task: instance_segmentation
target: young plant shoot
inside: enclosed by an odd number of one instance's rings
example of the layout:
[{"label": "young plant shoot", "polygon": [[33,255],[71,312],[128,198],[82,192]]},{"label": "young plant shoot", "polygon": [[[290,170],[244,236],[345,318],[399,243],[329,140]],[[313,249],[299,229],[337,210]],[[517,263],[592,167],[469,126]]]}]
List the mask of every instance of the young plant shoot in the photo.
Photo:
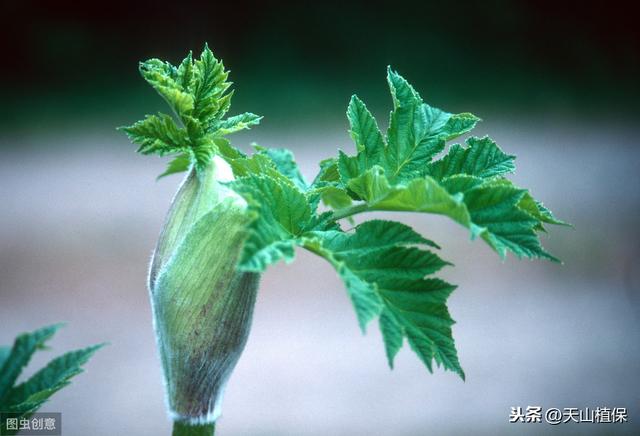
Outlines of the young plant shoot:
[{"label": "young plant shoot", "polygon": [[371,219],[352,228],[347,218],[373,211],[399,211],[445,215],[467,229],[472,239],[481,238],[503,259],[509,251],[518,257],[558,260],[542,248],[538,236],[546,224],[563,224],[525,189],[515,186],[506,176],[514,171],[514,156],[506,154],[488,137],[473,137],[447,148],[447,142],[471,131],[480,119],[469,113],[452,114],[428,105],[405,79],[389,67],[386,77],[394,104],[385,136],[364,103],[354,94],[347,108],[351,136],[356,146],[355,156],[339,151],[337,156],[320,162],[320,170],[311,184],[301,175],[290,150],[258,148],[249,156],[232,146],[225,136],[258,124],[262,117],[249,113],[227,117],[232,95],[224,66],[206,47],[197,61],[190,53],[177,67],[155,58],[139,64],[142,76],[166,101],[174,114],[156,114],[123,129],[141,153],[174,156],[162,176],[185,171],[186,175],[174,198],[154,252],[148,280],[156,334],[165,379],[168,406],[176,434],[211,434],[219,414],[225,385],[240,356],[248,336],[260,276],[268,266],[279,261],[292,262],[296,246],[306,249],[330,262],[344,283],[363,333],[370,322],[377,318],[390,368],[405,340],[431,373],[434,364],[464,377],[452,334],[453,321],[445,304],[455,286],[432,276],[448,263],[436,254],[439,245],[398,221]]},{"label": "young plant shoot", "polygon": [[4,416],[0,425],[0,435],[12,435],[17,434],[20,428],[17,423],[28,419],[58,391],[70,384],[72,378],[83,372],[82,366],[91,358],[93,354],[106,344],[99,344],[65,353],[55,358],[24,381],[17,383],[23,371],[37,351],[48,348],[46,344],[63,324],[56,324],[41,328],[32,332],[23,333],[16,337],[12,346],[0,346],[0,411]]}]

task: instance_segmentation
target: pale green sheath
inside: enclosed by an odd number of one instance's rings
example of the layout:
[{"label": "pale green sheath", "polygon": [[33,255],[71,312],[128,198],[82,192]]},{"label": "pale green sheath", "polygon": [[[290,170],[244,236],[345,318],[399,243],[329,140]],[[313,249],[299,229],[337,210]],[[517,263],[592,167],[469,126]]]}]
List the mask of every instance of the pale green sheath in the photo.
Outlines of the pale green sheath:
[{"label": "pale green sheath", "polygon": [[226,383],[241,354],[249,334],[259,277],[257,273],[237,272],[236,265],[242,250],[248,219],[246,202],[238,195],[219,183],[233,180],[233,174],[228,164],[221,157],[214,157],[205,170],[199,173],[191,169],[174,197],[152,259],[148,283],[153,311],[154,324],[165,378],[166,397],[170,414],[173,420],[200,424],[213,422],[220,416],[222,399]]}]

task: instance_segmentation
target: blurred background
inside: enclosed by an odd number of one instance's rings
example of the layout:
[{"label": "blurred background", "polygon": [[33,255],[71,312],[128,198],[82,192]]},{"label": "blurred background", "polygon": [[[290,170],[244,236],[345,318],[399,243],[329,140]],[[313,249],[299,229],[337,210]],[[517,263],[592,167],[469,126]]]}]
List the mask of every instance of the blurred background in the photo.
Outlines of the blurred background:
[{"label": "blurred background", "polygon": [[[62,320],[69,323],[52,342],[53,351],[40,353],[26,376],[56,353],[98,342],[110,342],[72,383],[41,410],[63,413],[64,435],[169,435],[145,282],[148,261],[179,176],[154,181],[166,164],[160,158],[135,156],[135,148],[115,128],[164,108],[162,100],[138,77],[137,62],[154,56],[178,63],[190,49],[198,53],[206,40],[231,71],[236,90],[231,113],[249,111],[264,115],[263,125],[231,139],[246,151],[251,143],[293,149],[306,177],[314,177],[319,159],[336,155],[336,147],[353,151],[344,114],[351,94],[358,93],[385,127],[390,104],[384,70],[390,64],[414,84],[428,103],[452,112],[470,111],[484,119],[474,134],[490,134],[505,151],[518,155],[516,180],[576,229],[554,228],[543,242],[565,265],[500,259],[480,242],[470,242],[465,231],[441,216],[385,215],[408,222],[443,246],[442,256],[456,264],[442,275],[459,286],[450,299],[450,312],[458,322],[453,329],[467,382],[441,370],[430,376],[410,350],[402,349],[393,372],[387,368],[380,335],[374,323],[363,337],[343,287],[330,266],[302,251],[294,264],[273,266],[264,276],[248,346],[230,382],[218,430],[220,435],[320,435],[593,434],[638,434],[640,427],[640,275],[639,271],[640,161],[636,122],[640,71],[640,30],[635,12],[622,2],[422,2],[281,4],[120,2],[83,3],[63,1],[0,3],[0,81],[2,85],[0,118],[0,343],[9,344],[17,333]],[[508,424],[510,407],[627,407],[630,421],[624,424]]]}]

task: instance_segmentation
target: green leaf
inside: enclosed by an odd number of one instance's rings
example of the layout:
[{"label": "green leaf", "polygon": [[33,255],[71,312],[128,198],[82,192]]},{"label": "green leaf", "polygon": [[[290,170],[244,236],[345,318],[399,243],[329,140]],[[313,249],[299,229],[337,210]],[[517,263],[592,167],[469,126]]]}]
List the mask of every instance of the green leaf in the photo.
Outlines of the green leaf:
[{"label": "green leaf", "polygon": [[347,114],[351,128],[350,132],[358,151],[358,158],[363,161],[358,166],[362,168],[369,168],[374,164],[378,162],[385,149],[385,144],[375,119],[360,99],[355,95],[353,95],[348,107]]},{"label": "green leaf", "polygon": [[366,202],[367,210],[424,212],[447,215],[459,223],[467,227],[471,226],[469,214],[460,196],[453,196],[433,179],[428,177],[414,179],[406,185],[399,185],[391,186],[382,168],[374,167],[359,177],[349,181],[348,187]]},{"label": "green leaf", "polygon": [[43,403],[52,395],[59,390],[70,383],[70,379],[83,371],[82,367],[97,350],[101,348],[105,344],[100,344],[66,353],[61,356],[54,359],[25,382],[12,388],[8,395],[7,404],[11,407],[20,410],[23,404],[34,404],[39,403],[38,407]]},{"label": "green leaf", "polygon": [[182,61],[177,70],[177,78],[176,82],[180,85],[181,89],[192,94],[193,90],[193,80],[194,76],[193,59],[192,52],[190,51],[183,61]]},{"label": "green leaf", "polygon": [[308,185],[300,171],[294,157],[293,153],[287,149],[281,148],[269,148],[257,147],[260,153],[268,156],[273,162],[277,171],[293,182],[296,187],[302,191],[306,191],[308,189]]},{"label": "green leaf", "polygon": [[451,330],[453,322],[446,308],[446,300],[454,287],[440,280],[423,278],[448,264],[433,253],[416,246],[430,243],[404,224],[385,221],[370,221],[357,226],[354,233],[346,233],[335,230],[310,232],[305,238],[305,247],[324,257],[333,265],[344,282],[357,314],[360,326],[364,330],[369,321],[379,315],[387,356],[390,366],[405,337],[428,369],[432,371],[432,362],[454,371],[465,378],[457,357]]},{"label": "green leaf", "polygon": [[473,188],[483,184],[486,181],[481,178],[475,176],[471,176],[464,174],[458,174],[442,179],[440,183],[450,194],[454,195],[464,193]]},{"label": "green leaf", "polygon": [[436,248],[440,248],[437,244],[432,241],[425,238],[407,225],[399,222],[382,220],[370,220],[364,222],[357,227],[359,230],[352,234],[343,232],[325,233],[323,237],[324,246],[335,251],[339,251],[346,256],[353,252],[366,253],[367,250],[374,251],[397,246],[426,245]]},{"label": "green leaf", "polygon": [[411,106],[422,103],[422,99],[412,86],[400,75],[396,72],[392,70],[389,65],[387,68],[387,80],[394,104],[394,109],[403,106]]},{"label": "green leaf", "polygon": [[[54,359],[42,369],[38,371],[26,381],[14,387],[15,382],[35,351],[45,348],[45,343],[57,330],[62,324],[58,324],[39,329],[33,332],[21,334],[16,338],[13,347],[0,347],[0,410],[6,413],[13,413],[18,418],[27,418],[52,396],[56,392],[68,384],[70,379],[82,371],[81,367],[101,345],[71,352]],[[7,432],[4,421],[0,427],[0,434],[14,434],[14,432]]]},{"label": "green leaf", "polygon": [[142,154],[158,154],[162,156],[173,153],[181,153],[189,150],[189,141],[186,129],[178,128],[172,118],[165,114],[159,114],[159,116],[153,115],[149,115],[143,120],[139,121],[128,127],[120,128],[126,133],[130,140],[140,146],[137,151]]},{"label": "green leaf", "polygon": [[[356,144],[357,154],[351,157],[340,151],[337,159],[325,161],[314,184],[317,193],[332,208],[336,219],[346,218],[358,213],[373,211],[401,211],[434,213],[448,216],[469,229],[473,238],[480,236],[504,258],[507,249],[519,257],[540,257],[557,260],[542,248],[535,232],[544,230],[543,223],[563,224],[524,190],[512,192],[512,198],[496,199],[498,187],[507,184],[517,190],[503,176],[515,170],[514,157],[505,153],[490,138],[468,138],[466,147],[454,144],[442,159],[433,162],[434,156],[445,148],[445,142],[471,130],[480,119],[469,113],[451,114],[425,104],[415,89],[399,74],[389,68],[387,78],[394,104],[386,139],[382,136],[372,115],[357,97],[352,98],[347,114],[351,127],[351,134]],[[356,202],[352,205],[346,197]]]},{"label": "green leaf", "polygon": [[192,117],[185,117],[183,120],[185,123],[186,130],[189,138],[190,150],[196,170],[200,173],[204,171],[213,157],[218,151],[214,138],[210,135],[208,135],[200,122],[196,119]]},{"label": "green leaf", "polygon": [[472,130],[481,119],[470,113],[460,113],[458,114],[454,114],[450,116],[440,134],[446,141],[454,139]]},{"label": "green leaf", "polygon": [[356,143],[357,155],[351,156],[341,153],[339,157],[338,167],[343,184],[375,166],[383,168],[390,183],[404,183],[427,174],[428,166],[434,156],[443,150],[447,141],[471,130],[479,120],[475,115],[465,113],[454,115],[427,105],[409,83],[397,73],[389,69],[387,77],[394,104],[385,143],[373,117],[364,104],[356,96],[352,97],[347,113],[351,126],[351,135]]},{"label": "green leaf", "polygon": [[176,157],[171,161],[169,163],[166,170],[156,178],[159,179],[165,177],[169,175],[177,173],[186,171],[190,168],[191,162],[190,154],[184,153]]},{"label": "green leaf", "polygon": [[472,237],[480,235],[503,259],[508,249],[518,257],[543,258],[557,262],[560,261],[543,249],[535,231],[544,231],[543,223],[560,224],[567,224],[556,219],[553,215],[537,202],[533,198],[527,190],[515,187],[511,181],[503,178],[494,178],[486,180],[479,177],[460,174],[443,179],[442,184],[452,194],[463,195],[464,202],[470,214],[472,225]]},{"label": "green leaf", "polygon": [[52,337],[63,324],[55,324],[34,331],[30,333],[23,333],[16,338],[9,355],[6,359],[0,370],[0,405],[4,404],[4,401],[9,393],[9,391],[26,365],[27,365],[35,351],[43,348],[46,341]]},{"label": "green leaf", "polygon": [[389,68],[388,73],[388,81],[395,104],[395,108],[391,115],[390,123],[387,135],[389,144],[387,156],[388,165],[385,169],[390,180],[405,181],[417,176],[425,175],[426,166],[434,155],[443,150],[445,141],[456,137],[472,129],[479,119],[473,115],[466,113],[454,115],[430,106],[423,102],[419,95],[407,81]]},{"label": "green leaf", "polygon": [[[480,236],[504,259],[507,249],[519,257],[537,257],[557,261],[557,259],[542,248],[536,233],[541,222],[533,215],[519,206],[527,194],[526,190],[519,189],[504,183],[483,183],[479,177],[458,175],[445,179],[442,186],[431,177],[417,178],[405,185],[390,186],[382,168],[374,167],[359,177],[349,181],[348,188],[364,201],[364,211],[398,211],[434,213],[448,216],[470,230],[472,238]],[[339,217],[351,215],[341,210],[337,210],[334,216]]]},{"label": "green leaf", "polygon": [[259,123],[261,117],[251,113],[247,113],[224,119],[229,109],[233,92],[229,90],[231,83],[222,63],[216,59],[210,49],[206,45],[199,59],[194,60],[191,51],[178,67],[157,59],[151,59],[140,64],[140,70],[143,76],[160,94],[167,102],[179,119],[179,126],[170,116],[162,114],[149,116],[131,126],[122,128],[133,142],[140,145],[138,152],[145,154],[157,154],[161,156],[169,154],[178,154],[160,177],[186,170],[192,162],[199,173],[203,172],[215,154],[220,153],[226,158],[230,156],[226,153],[233,149],[228,142],[222,144],[224,150],[218,149],[217,144],[221,137],[250,127]]},{"label": "green leaf", "polygon": [[11,351],[11,347],[7,346],[0,346],[0,368],[3,366]]},{"label": "green leaf", "polygon": [[314,192],[318,194],[325,205],[335,210],[349,207],[352,203],[352,199],[345,190],[332,184],[327,184],[323,186],[321,185],[316,188]]},{"label": "green leaf", "polygon": [[260,176],[267,176],[284,183],[293,185],[300,191],[306,192],[309,188],[296,163],[292,152],[286,149],[268,149],[254,144],[254,147],[257,152],[249,157],[235,150],[230,152],[226,150],[220,150],[232,168],[235,177]]},{"label": "green leaf", "polygon": [[555,217],[553,213],[540,202],[536,201],[528,191],[518,204],[519,208],[528,213],[538,220],[540,223],[539,229],[544,230],[541,223],[546,223],[551,224],[567,226],[571,227],[571,225]]},{"label": "green leaf", "polygon": [[182,69],[182,77],[179,77],[179,73],[177,69],[169,63],[156,59],[152,59],[140,63],[140,72],[143,77],[167,102],[178,115],[190,114],[194,107],[194,97],[189,92],[188,88],[183,86],[184,70],[184,66]]},{"label": "green leaf", "polygon": [[230,141],[225,138],[219,137],[214,138],[214,142],[217,147],[220,154],[225,160],[230,161],[234,159],[244,158],[248,156],[235,147],[230,144]]},{"label": "green leaf", "polygon": [[386,354],[389,367],[393,369],[394,365],[394,359],[395,357],[402,347],[404,340],[404,333],[401,326],[391,312],[387,311],[383,311],[380,315],[379,320],[379,327],[382,334]]},{"label": "green leaf", "polygon": [[227,118],[216,125],[216,134],[225,135],[237,132],[243,130],[250,129],[251,127],[259,124],[262,117],[251,113],[242,114]]},{"label": "green leaf", "polygon": [[446,299],[456,287],[438,279],[425,279],[413,281],[384,281],[378,284],[382,294],[387,303],[388,311],[395,319],[397,324],[401,326],[410,346],[431,372],[433,361],[447,369],[456,372],[464,381],[465,375],[460,365],[451,328],[454,322],[450,315],[446,306]]},{"label": "green leaf", "polygon": [[194,108],[193,115],[205,126],[212,125],[213,121],[221,119],[229,109],[232,92],[225,94],[231,85],[228,81],[228,73],[221,62],[217,60],[206,44],[199,60],[195,61],[194,70],[193,86]]},{"label": "green leaf", "polygon": [[389,146],[387,152],[387,164],[386,168],[391,180],[402,182],[421,175],[433,156],[444,149],[444,140],[437,136],[437,131],[431,131],[430,129],[439,127],[438,123],[447,118],[442,111],[435,111],[420,104],[409,106],[400,106],[392,113],[387,135]]},{"label": "green leaf", "polygon": [[307,199],[303,193],[292,184],[266,175],[252,174],[230,183],[231,188],[244,197],[250,205],[250,211],[253,215],[254,219],[249,228],[250,233],[244,247],[244,251],[239,266],[242,271],[261,272],[265,270],[267,266],[281,260],[288,262],[292,261],[294,257],[294,247],[298,243],[296,239],[301,235],[311,221],[312,213]]},{"label": "green leaf", "polygon": [[544,258],[554,261],[559,261],[543,249],[536,234],[535,229],[539,222],[530,214],[520,209],[518,205],[525,195],[527,191],[502,184],[495,185],[489,184],[484,184],[469,190],[464,195],[464,201],[470,214],[472,222],[480,228],[479,235],[504,259],[507,249],[514,253],[517,257]]},{"label": "green leaf", "polygon": [[505,154],[489,137],[480,138],[472,137],[467,140],[468,148],[463,148],[457,144],[453,145],[446,156],[441,159],[430,164],[428,173],[437,180],[441,180],[446,177],[462,174],[486,178],[498,176],[516,171],[514,163],[515,156]]},{"label": "green leaf", "polygon": [[234,176],[240,178],[251,176],[267,176],[281,182],[295,186],[294,181],[278,170],[275,162],[271,159],[267,153],[259,152],[260,153],[255,153],[250,157],[245,156],[240,158],[230,159],[228,161],[233,170]]},{"label": "green leaf", "polygon": [[338,169],[338,159],[334,158],[330,158],[321,161],[319,165],[320,166],[320,170],[314,181],[312,185],[317,185],[317,184],[326,182],[333,183],[338,183],[340,180],[340,175]]}]

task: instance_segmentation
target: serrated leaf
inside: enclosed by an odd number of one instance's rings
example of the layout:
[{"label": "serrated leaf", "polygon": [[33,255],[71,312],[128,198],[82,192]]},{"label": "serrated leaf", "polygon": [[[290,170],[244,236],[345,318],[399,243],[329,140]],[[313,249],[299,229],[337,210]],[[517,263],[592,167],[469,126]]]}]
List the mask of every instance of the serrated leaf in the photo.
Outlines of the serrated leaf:
[{"label": "serrated leaf", "polygon": [[329,258],[335,269],[345,286],[348,294],[354,307],[360,328],[364,334],[367,324],[382,312],[383,308],[383,304],[378,294],[374,284],[368,282],[358,276],[344,261]]},{"label": "serrated leaf", "polygon": [[381,268],[384,269],[385,277],[389,279],[418,279],[440,270],[444,265],[450,265],[431,252],[422,250],[415,247],[407,247],[400,250],[392,250],[386,249],[370,250],[370,253],[365,257],[358,257],[349,262],[351,270],[358,271],[358,275],[366,280],[372,280],[378,275]]},{"label": "serrated leaf", "polygon": [[243,254],[239,264],[240,270],[255,272],[263,272],[267,266],[281,260],[288,262],[292,261],[294,257],[294,248],[297,243],[296,239],[301,235],[311,221],[312,213],[305,195],[292,184],[265,175],[251,174],[229,183],[232,189],[244,197],[250,205],[250,212],[254,215],[254,219],[249,228],[250,234],[245,244]]},{"label": "serrated leaf", "polygon": [[407,180],[417,176],[425,175],[426,166],[433,156],[443,150],[445,141],[452,139],[474,128],[479,119],[472,114],[466,113],[454,115],[431,106],[427,105],[409,83],[396,72],[388,69],[388,82],[394,101],[394,110],[391,115],[390,123],[387,135],[388,146],[387,157],[388,167],[384,167],[391,181],[400,181]]},{"label": "serrated leaf", "polygon": [[193,65],[193,56],[190,50],[188,54],[185,58],[181,63],[177,69],[177,78],[176,82],[180,85],[182,89],[186,92],[192,93],[193,80],[194,76]]},{"label": "serrated leaf", "polygon": [[252,113],[244,113],[239,115],[233,116],[226,119],[215,125],[215,133],[218,134],[225,135],[237,132],[243,130],[250,129],[251,127],[259,124],[262,117]]},{"label": "serrated leaf", "polygon": [[465,174],[457,174],[440,180],[440,184],[452,195],[468,192],[467,191],[484,183],[485,182],[482,178],[474,176],[470,176]]},{"label": "serrated leaf", "polygon": [[143,77],[167,102],[175,111],[178,115],[189,114],[194,108],[194,98],[183,85],[177,69],[170,64],[157,59],[152,59],[140,63],[140,72]]},{"label": "serrated leaf", "polygon": [[387,70],[387,80],[394,104],[394,109],[403,106],[411,106],[422,103],[422,99],[418,93],[401,75],[394,71],[388,65]]},{"label": "serrated leaf", "polygon": [[446,120],[441,112],[436,113],[432,110],[426,111],[422,105],[415,105],[411,106],[400,106],[392,113],[387,135],[389,146],[387,152],[387,166],[385,167],[392,181],[405,181],[421,175],[433,156],[440,152],[444,147],[444,140],[438,138],[430,133],[429,129],[438,123],[438,117]]},{"label": "serrated leaf", "polygon": [[253,144],[256,152],[250,157],[241,153],[236,153],[235,149],[231,152],[224,150],[223,154],[232,168],[235,176],[240,178],[250,176],[267,176],[284,183],[293,185],[299,190],[306,193],[309,188],[296,163],[292,152],[286,149],[269,149]]},{"label": "serrated leaf", "polygon": [[344,189],[332,184],[328,184],[316,187],[314,192],[318,194],[325,205],[335,210],[349,207],[352,203],[352,199]]},{"label": "serrated leaf", "polygon": [[217,60],[207,45],[205,47],[200,57],[194,64],[193,92],[194,100],[194,117],[198,119],[207,128],[213,120],[222,118],[229,108],[232,93],[224,94],[232,84],[227,81],[228,73],[221,62]]},{"label": "serrated leaf", "polygon": [[432,362],[435,361],[438,366],[442,365],[444,368],[456,372],[464,381],[465,375],[460,365],[451,328],[454,322],[449,313],[446,304],[447,298],[456,287],[438,279],[424,279],[415,281],[384,281],[378,284],[386,304],[386,308],[395,318],[398,324],[402,326],[403,332],[411,347],[428,369],[432,371]]},{"label": "serrated leaf", "polygon": [[4,363],[0,369],[0,406],[4,404],[11,388],[19,376],[25,366],[27,365],[35,351],[42,348],[47,340],[49,340],[63,324],[56,324],[33,331],[29,333],[23,333],[16,338],[9,354]]},{"label": "serrated leaf", "polygon": [[382,334],[388,363],[390,368],[394,368],[394,358],[402,347],[404,340],[404,336],[401,325],[396,320],[392,313],[388,311],[382,311],[379,318],[379,327]]},{"label": "serrated leaf", "polygon": [[391,186],[382,168],[375,167],[360,176],[349,181],[348,187],[367,203],[368,210],[425,212],[446,215],[465,226],[470,227],[469,215],[460,197],[453,196],[433,179],[429,177],[417,178],[405,185]]},{"label": "serrated leaf", "polygon": [[376,220],[370,220],[364,222],[358,226],[359,231],[352,234],[343,232],[329,233],[324,234],[323,239],[323,245],[335,252],[339,252],[346,256],[352,251],[363,253],[367,250],[373,251],[397,246],[424,245],[436,248],[441,248],[434,242],[425,238],[407,225],[396,221]]},{"label": "serrated leaf", "polygon": [[284,174],[279,171],[274,161],[265,153],[256,153],[249,157],[247,156],[229,160],[229,163],[233,170],[234,176],[240,178],[252,176],[267,176],[281,182],[295,186],[294,182]]},{"label": "serrated leaf", "polygon": [[470,113],[460,113],[458,114],[454,114],[450,116],[440,134],[447,141],[454,139],[463,134],[473,130],[473,129],[481,119]]},{"label": "serrated leaf", "polygon": [[338,183],[340,180],[340,176],[338,168],[338,159],[335,158],[323,159],[319,164],[320,170],[313,183],[312,186],[314,186],[320,183]]},{"label": "serrated leaf", "polygon": [[[571,227],[572,225],[555,217],[553,213],[540,202],[536,201],[528,191],[518,204],[518,207],[531,215],[542,223],[543,223],[567,226]],[[539,228],[543,230],[541,223]]]},{"label": "serrated leaf", "polygon": [[527,191],[511,186],[484,184],[467,191],[464,195],[464,200],[473,222],[480,229],[478,233],[503,259],[506,255],[507,249],[514,253],[517,257],[544,258],[555,261],[559,260],[552,256],[543,249],[536,234],[535,229],[539,222],[530,214],[517,207]]},{"label": "serrated leaf", "polygon": [[358,151],[358,156],[362,161],[359,166],[363,168],[369,168],[378,162],[385,149],[385,143],[376,121],[364,104],[356,95],[352,96],[348,108],[347,115],[351,128],[350,133]]},{"label": "serrated leaf", "polygon": [[[481,236],[501,257],[505,257],[507,249],[519,257],[539,257],[557,261],[557,259],[545,251],[540,244],[536,232],[539,222],[534,216],[521,209],[519,204],[527,192],[511,185],[482,183],[482,179],[473,176],[459,175],[445,179],[443,185],[428,177],[414,179],[405,186],[400,185],[390,186],[381,168],[376,167],[349,182],[349,188],[365,201],[367,211],[398,211],[435,213],[448,216],[469,229],[473,238]],[[336,210],[336,216],[341,216],[342,210]]]},{"label": "serrated leaf", "polygon": [[[503,178],[493,178],[486,180],[479,177],[460,174],[443,179],[442,184],[451,193],[462,193],[476,230],[473,236],[482,235],[492,248],[504,258],[506,253],[505,248],[513,252],[518,257],[539,257],[558,262],[559,260],[548,253],[543,249],[535,231],[545,231],[542,223],[568,225],[555,217],[535,200],[527,190],[516,187],[510,180]],[[487,222],[493,213],[492,224]],[[483,207],[482,213],[477,212]]]},{"label": "serrated leaf", "polygon": [[[492,203],[490,191],[502,183],[510,183],[501,176],[514,171],[514,156],[505,154],[489,137],[468,139],[466,148],[454,144],[445,157],[434,162],[432,157],[445,148],[445,142],[471,130],[480,119],[469,113],[451,114],[425,104],[415,89],[399,74],[389,68],[387,77],[394,104],[386,141],[379,134],[375,121],[364,105],[357,97],[353,97],[348,112],[357,151],[354,157],[340,151],[337,160],[327,160],[314,184],[322,196],[323,189],[341,201],[333,201],[334,215],[338,219],[369,211],[408,211],[434,213],[447,215],[470,230],[472,238],[482,235],[483,239],[502,256],[509,250],[518,256],[555,258],[542,249],[535,232],[543,229],[543,223],[562,223],[525,192],[517,202]],[[339,181],[321,184],[334,169],[338,169]],[[481,211],[482,207],[495,211],[494,222],[487,222],[488,210]],[[498,223],[500,214],[512,224]],[[346,194],[356,203],[350,205],[344,198]],[[472,218],[470,205],[478,222]],[[479,192],[485,193],[478,203]],[[487,204],[479,204],[486,199]]]},{"label": "serrated leaf", "polygon": [[208,165],[211,160],[218,150],[213,137],[209,135],[207,135],[201,123],[196,119],[192,117],[185,117],[184,120],[186,129],[189,139],[190,147],[190,151],[193,158],[195,167],[198,172],[202,172]]},{"label": "serrated leaf", "polygon": [[184,153],[176,157],[171,161],[169,163],[166,170],[156,178],[159,179],[165,177],[169,175],[186,171],[190,168],[191,162],[190,154]]},{"label": "serrated leaf", "polygon": [[231,83],[227,81],[228,73],[221,62],[216,59],[210,49],[206,45],[199,59],[194,60],[191,51],[178,67],[157,59],[151,59],[140,64],[141,74],[160,94],[172,108],[184,127],[179,127],[170,116],[161,114],[150,116],[129,127],[122,128],[133,142],[140,145],[139,152],[143,154],[157,154],[163,156],[169,154],[179,154],[160,177],[186,170],[186,154],[199,173],[203,171],[215,154],[219,153],[228,158],[227,152],[240,153],[226,142],[221,145],[223,149],[218,149],[216,142],[224,135],[230,134],[257,124],[261,118],[251,112],[224,119],[230,107],[233,91],[229,90]]},{"label": "serrated leaf", "polygon": [[214,140],[220,154],[225,160],[230,161],[234,159],[244,158],[248,156],[235,147],[231,145],[230,141],[225,138],[217,137]]},{"label": "serrated leaf", "polygon": [[347,184],[349,180],[376,166],[384,168],[387,178],[391,184],[404,183],[427,174],[428,165],[434,156],[444,149],[445,142],[471,130],[480,119],[468,113],[454,115],[427,105],[409,83],[397,73],[389,69],[387,78],[394,102],[385,143],[374,119],[362,101],[353,96],[347,113],[351,126],[351,135],[356,143],[357,155],[351,156],[341,153],[339,157],[338,167],[342,183]]},{"label": "serrated leaf", "polygon": [[333,265],[344,282],[357,314],[360,326],[364,330],[368,322],[379,315],[387,356],[390,366],[405,337],[427,367],[431,370],[433,361],[464,376],[458,360],[451,332],[452,321],[446,308],[446,299],[454,287],[440,280],[423,278],[448,264],[433,253],[416,246],[424,243],[424,239],[409,227],[399,223],[384,221],[370,221],[357,226],[354,233],[346,233],[339,231],[310,232],[306,237],[306,247],[326,258]]},{"label": "serrated leaf", "polygon": [[306,191],[308,189],[308,185],[300,171],[293,154],[290,150],[282,148],[267,148],[257,147],[259,152],[268,156],[273,162],[278,172],[279,172],[291,181],[296,187],[302,191]]},{"label": "serrated leaf", "polygon": [[[452,194],[463,195],[463,200],[470,214],[472,225],[472,237],[480,236],[504,259],[507,249],[518,257],[543,258],[557,262],[559,260],[543,249],[535,231],[543,231],[542,223],[552,221],[542,215],[537,203],[526,190],[515,187],[510,180],[502,178],[486,180],[479,177],[460,174],[443,179],[442,184]],[[554,224],[559,223],[556,219]]]},{"label": "serrated leaf", "polygon": [[142,154],[158,154],[162,156],[173,153],[180,153],[189,150],[189,139],[186,130],[181,128],[177,127],[173,119],[169,116],[165,114],[159,114],[159,116],[153,115],[149,115],[143,120],[139,121],[128,127],[120,128],[126,133],[130,140],[140,146],[137,151]]},{"label": "serrated leaf", "polygon": [[438,180],[459,174],[474,176],[482,178],[489,178],[502,175],[508,173],[515,172],[515,167],[514,162],[515,156],[505,154],[490,138],[486,137],[482,138],[472,137],[467,140],[468,147],[464,148],[457,144],[453,145],[446,156],[441,159],[430,164],[428,174]]},{"label": "serrated leaf", "polygon": [[9,393],[7,399],[7,403],[10,407],[20,409],[20,404],[30,404],[43,403],[52,395],[63,387],[67,385],[72,377],[82,372],[82,367],[97,350],[105,344],[101,344],[69,352],[62,355],[54,359],[25,382],[12,388]]}]

